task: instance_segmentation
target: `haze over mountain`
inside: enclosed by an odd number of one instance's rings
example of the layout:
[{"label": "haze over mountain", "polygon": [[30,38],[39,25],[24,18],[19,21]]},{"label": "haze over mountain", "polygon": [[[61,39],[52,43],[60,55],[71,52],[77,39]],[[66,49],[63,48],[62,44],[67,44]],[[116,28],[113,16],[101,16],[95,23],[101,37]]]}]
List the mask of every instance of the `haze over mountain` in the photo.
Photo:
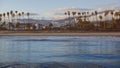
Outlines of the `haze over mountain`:
[{"label": "haze over mountain", "polygon": [[34,13],[40,14],[39,15],[40,18],[49,19],[54,19],[54,17],[53,17],[54,15],[51,15],[52,13],[53,12],[57,9],[72,8],[81,8],[90,9],[94,9],[105,8],[103,9],[108,8],[112,8],[114,7],[119,8],[120,6],[120,0],[63,0],[65,1],[57,0],[1,0],[0,3],[0,13],[9,12],[10,10],[17,11],[15,10],[22,12],[20,11]]}]

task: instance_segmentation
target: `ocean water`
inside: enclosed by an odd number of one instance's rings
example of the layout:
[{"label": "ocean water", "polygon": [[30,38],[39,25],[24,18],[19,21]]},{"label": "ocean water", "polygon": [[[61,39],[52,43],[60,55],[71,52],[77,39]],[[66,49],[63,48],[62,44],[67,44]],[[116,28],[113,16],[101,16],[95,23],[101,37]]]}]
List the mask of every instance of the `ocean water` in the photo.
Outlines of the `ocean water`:
[{"label": "ocean water", "polygon": [[78,64],[76,65],[85,64],[95,64],[103,66],[109,68],[120,68],[120,37],[106,36],[70,36],[64,37],[66,36],[0,36],[0,64],[2,67],[2,63],[22,63],[56,63],[73,64]]}]

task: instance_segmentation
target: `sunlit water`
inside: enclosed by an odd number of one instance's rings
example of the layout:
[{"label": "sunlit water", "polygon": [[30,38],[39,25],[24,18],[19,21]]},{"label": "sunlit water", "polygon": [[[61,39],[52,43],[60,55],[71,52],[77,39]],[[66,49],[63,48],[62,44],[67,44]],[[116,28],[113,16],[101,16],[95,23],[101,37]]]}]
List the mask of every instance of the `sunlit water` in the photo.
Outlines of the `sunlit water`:
[{"label": "sunlit water", "polygon": [[120,68],[120,37],[104,36],[88,36],[90,37],[84,36],[76,36],[72,37],[70,36],[66,37],[62,36],[58,37],[54,36],[18,36],[1,36],[0,39],[0,63],[44,63],[49,62],[66,63],[92,63],[102,65],[111,68]]}]

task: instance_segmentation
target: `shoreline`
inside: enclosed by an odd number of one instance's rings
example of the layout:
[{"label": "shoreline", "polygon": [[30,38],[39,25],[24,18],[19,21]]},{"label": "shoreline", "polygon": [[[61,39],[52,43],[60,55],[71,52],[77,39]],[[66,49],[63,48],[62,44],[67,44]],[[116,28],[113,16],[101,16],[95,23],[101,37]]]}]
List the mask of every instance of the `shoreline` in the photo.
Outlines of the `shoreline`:
[{"label": "shoreline", "polygon": [[68,32],[64,33],[52,32],[12,32],[6,31],[8,32],[0,32],[0,36],[120,36],[120,32],[75,32],[77,33],[70,32],[72,33]]}]

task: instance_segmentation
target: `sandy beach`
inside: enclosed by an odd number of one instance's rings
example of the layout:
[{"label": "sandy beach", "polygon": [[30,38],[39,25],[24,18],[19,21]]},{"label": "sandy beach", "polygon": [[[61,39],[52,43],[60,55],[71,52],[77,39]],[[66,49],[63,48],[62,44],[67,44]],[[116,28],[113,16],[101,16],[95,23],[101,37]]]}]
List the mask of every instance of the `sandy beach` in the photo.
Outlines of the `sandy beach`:
[{"label": "sandy beach", "polygon": [[0,31],[0,36],[120,36],[120,32],[75,32],[77,33],[73,32],[65,32],[67,33],[63,32],[65,33],[59,32],[19,32],[5,31]]}]

